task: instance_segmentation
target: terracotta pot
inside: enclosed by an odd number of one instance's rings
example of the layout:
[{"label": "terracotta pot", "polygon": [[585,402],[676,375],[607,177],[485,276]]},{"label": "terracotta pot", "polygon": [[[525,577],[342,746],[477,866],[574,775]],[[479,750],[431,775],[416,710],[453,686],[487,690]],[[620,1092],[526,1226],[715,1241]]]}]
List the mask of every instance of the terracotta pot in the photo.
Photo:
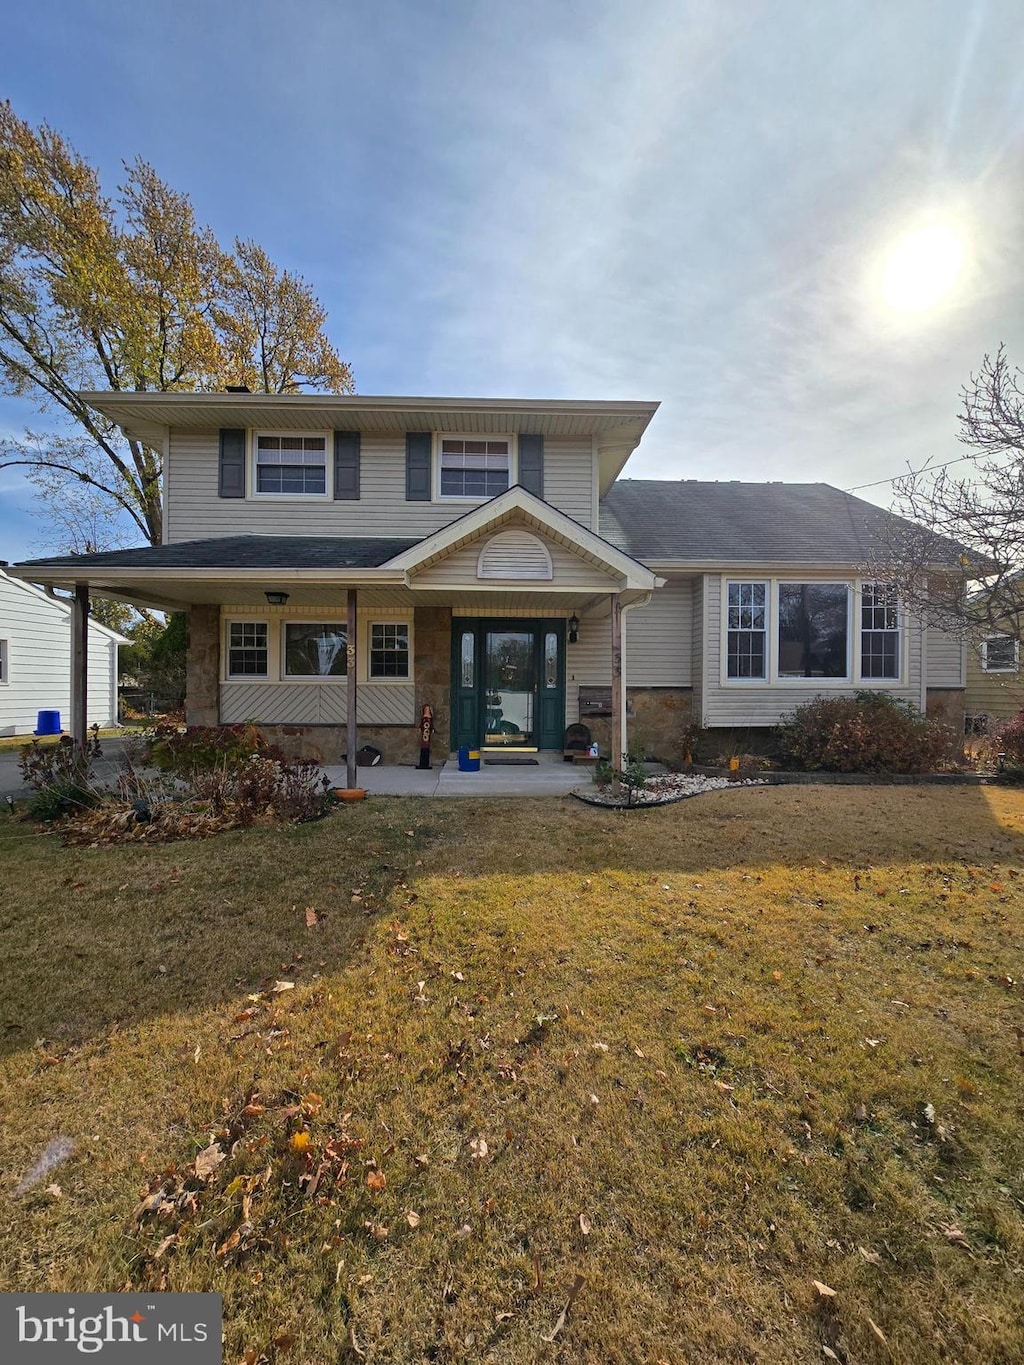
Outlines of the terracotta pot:
[{"label": "terracotta pot", "polygon": [[348,802],[364,800],[367,794],[366,789],[360,788],[337,788],[332,792],[338,799]]}]

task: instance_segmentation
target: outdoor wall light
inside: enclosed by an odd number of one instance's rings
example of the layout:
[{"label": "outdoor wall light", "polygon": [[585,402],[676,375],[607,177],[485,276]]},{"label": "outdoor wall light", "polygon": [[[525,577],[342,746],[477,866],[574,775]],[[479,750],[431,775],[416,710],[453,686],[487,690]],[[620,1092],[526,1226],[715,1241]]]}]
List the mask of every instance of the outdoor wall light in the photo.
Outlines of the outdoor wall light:
[{"label": "outdoor wall light", "polygon": [[266,591],[265,596],[269,605],[274,606],[282,606],[286,605],[289,598],[289,593],[281,591]]},{"label": "outdoor wall light", "polygon": [[568,621],[568,642],[574,644],[578,642],[578,635],[580,622],[578,617],[574,612],[570,617]]}]

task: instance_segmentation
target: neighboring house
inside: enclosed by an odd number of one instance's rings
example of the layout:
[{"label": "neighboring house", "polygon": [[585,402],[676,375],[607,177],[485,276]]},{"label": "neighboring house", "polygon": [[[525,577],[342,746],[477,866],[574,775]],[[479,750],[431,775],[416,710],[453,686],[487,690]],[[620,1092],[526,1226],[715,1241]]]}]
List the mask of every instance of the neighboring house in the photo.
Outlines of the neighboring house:
[{"label": "neighboring house", "polygon": [[1021,673],[1020,638],[1008,622],[1005,630],[987,632],[969,643],[967,651],[967,679],[965,703],[967,715],[967,728],[970,732],[986,733],[999,723],[1016,715],[1024,706],[1024,678]]},{"label": "neighboring house", "polygon": [[[71,605],[49,595],[26,582],[11,577],[0,568],[0,736],[32,735],[40,710],[59,710],[64,729],[70,725],[71,674]],[[106,727],[117,724],[117,649],[127,639],[95,622],[89,629],[88,723]]]},{"label": "neighboring house", "polygon": [[254,720],[291,749],[335,761],[345,746],[349,669],[358,683],[359,738],[382,749],[388,761],[411,761],[418,752],[420,707],[433,707],[438,752],[466,744],[503,749],[560,749],[565,725],[581,719],[600,731],[612,710],[649,753],[679,758],[688,722],[711,728],[772,726],[810,696],[880,689],[963,725],[964,652],[959,642],[921,625],[865,568],[899,519],[830,486],[625,480],[618,477],[658,407],[656,403],[232,394],[97,393],[84,396],[101,414],[165,452],[166,542],[159,547],[29,562],[17,569],[27,579],[189,613],[188,720],[201,725]]}]

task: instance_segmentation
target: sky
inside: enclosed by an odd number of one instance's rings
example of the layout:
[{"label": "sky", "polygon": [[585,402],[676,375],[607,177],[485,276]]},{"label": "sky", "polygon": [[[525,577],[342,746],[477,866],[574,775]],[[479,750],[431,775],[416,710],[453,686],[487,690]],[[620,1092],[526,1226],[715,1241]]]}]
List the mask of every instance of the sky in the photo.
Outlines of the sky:
[{"label": "sky", "polygon": [[[1024,366],[1024,29],[1018,0],[523,0],[173,0],[39,0],[5,9],[0,88],[22,118],[58,128],[115,189],[123,162],[141,156],[192,203],[225,245],[237,235],[258,240],[278,264],[304,275],[329,311],[328,332],[364,394],[661,400],[661,408],[625,472],[629,477],[825,481],[888,505],[892,475],[961,457],[956,418],[960,388],[1000,342]],[[0,471],[0,559],[58,549],[52,530],[29,514],[31,490],[17,473]],[[0,398],[0,436],[57,429],[57,419],[27,401]]]}]

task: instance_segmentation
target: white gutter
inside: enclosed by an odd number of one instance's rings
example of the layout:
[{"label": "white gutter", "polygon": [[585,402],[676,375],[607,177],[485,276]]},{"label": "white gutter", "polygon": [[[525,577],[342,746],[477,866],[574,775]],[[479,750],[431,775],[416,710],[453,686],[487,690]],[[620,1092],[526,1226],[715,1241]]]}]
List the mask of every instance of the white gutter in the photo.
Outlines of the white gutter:
[{"label": "white gutter", "polygon": [[[622,719],[621,738],[623,752],[619,757],[618,767],[623,768],[628,761],[629,749],[627,701],[627,654],[628,648],[627,643],[628,631],[623,620],[620,642],[621,662],[619,707]],[[643,596],[631,602],[622,604],[620,609],[623,619],[628,610],[649,605],[653,596],[653,591],[647,591]]]}]

